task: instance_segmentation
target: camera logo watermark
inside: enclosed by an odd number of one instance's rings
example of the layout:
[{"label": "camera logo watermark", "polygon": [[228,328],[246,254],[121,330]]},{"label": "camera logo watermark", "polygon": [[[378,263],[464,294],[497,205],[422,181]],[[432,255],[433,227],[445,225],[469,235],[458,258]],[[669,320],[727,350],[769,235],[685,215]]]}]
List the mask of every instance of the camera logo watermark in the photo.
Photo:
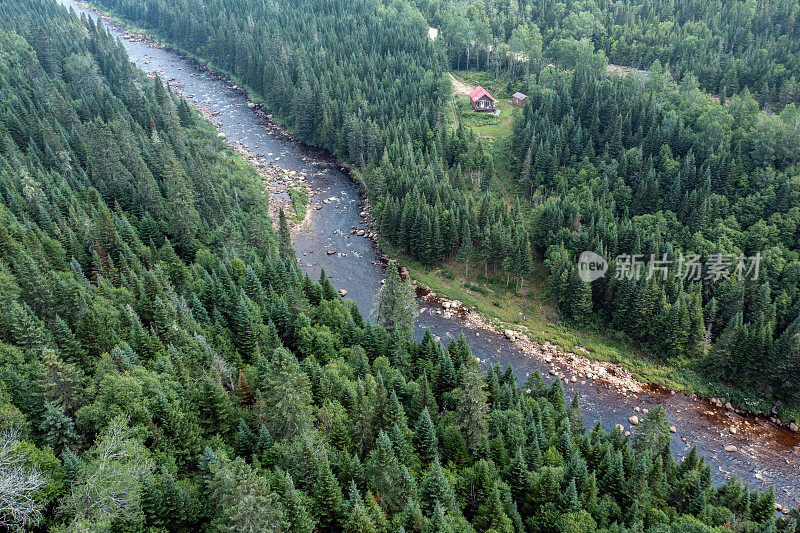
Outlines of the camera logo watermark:
[{"label": "camera logo watermark", "polygon": [[581,280],[586,283],[590,283],[603,277],[608,269],[608,262],[601,256],[591,251],[584,251],[580,256],[578,263],[578,275]]},{"label": "camera logo watermark", "polygon": [[[759,276],[761,253],[752,256],[714,253],[707,256],[704,260],[699,254],[680,254],[676,260],[663,253],[661,258],[652,253],[647,261],[644,254],[620,254],[614,260],[614,279],[623,280],[633,280],[659,278],[666,281],[670,276],[688,281],[698,281],[705,280],[714,281],[725,280],[733,278],[737,280],[747,279],[755,281]],[[587,284],[604,277],[610,266],[606,259],[592,251],[585,251],[580,255],[577,266],[579,278]]]}]

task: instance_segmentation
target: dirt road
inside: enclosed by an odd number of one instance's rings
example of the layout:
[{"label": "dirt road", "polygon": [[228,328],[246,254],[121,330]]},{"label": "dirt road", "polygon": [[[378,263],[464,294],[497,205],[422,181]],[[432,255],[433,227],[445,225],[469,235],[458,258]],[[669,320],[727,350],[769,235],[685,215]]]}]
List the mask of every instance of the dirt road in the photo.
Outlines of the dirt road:
[{"label": "dirt road", "polygon": [[467,95],[475,88],[459,80],[454,76],[450,73],[448,73],[452,83],[453,87],[453,94],[456,95],[460,94]]}]

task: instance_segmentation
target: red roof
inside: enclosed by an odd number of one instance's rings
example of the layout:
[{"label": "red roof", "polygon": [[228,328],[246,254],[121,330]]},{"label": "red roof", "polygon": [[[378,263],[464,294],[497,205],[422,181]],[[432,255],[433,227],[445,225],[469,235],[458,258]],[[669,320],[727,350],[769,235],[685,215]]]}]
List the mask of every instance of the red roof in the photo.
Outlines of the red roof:
[{"label": "red roof", "polygon": [[497,100],[493,97],[492,97],[490,93],[482,87],[478,86],[477,88],[472,91],[469,95],[472,101],[476,101],[484,96],[488,96],[493,102]]}]

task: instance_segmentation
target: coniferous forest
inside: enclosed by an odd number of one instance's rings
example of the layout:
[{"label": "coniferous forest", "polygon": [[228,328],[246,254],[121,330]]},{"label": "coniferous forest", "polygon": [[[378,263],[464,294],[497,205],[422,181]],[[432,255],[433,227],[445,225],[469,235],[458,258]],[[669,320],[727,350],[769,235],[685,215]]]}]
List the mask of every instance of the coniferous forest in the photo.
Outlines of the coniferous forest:
[{"label": "coniferous forest", "polygon": [[[241,80],[300,137],[358,166],[386,243],[429,266],[456,259],[485,272],[502,272],[520,288],[538,260],[550,275],[544,287],[565,321],[618,332],[650,352],[659,363],[693,367],[707,382],[724,384],[743,406],[766,411],[777,402],[798,408],[800,385],[800,225],[800,112],[798,108],[798,4],[794,2],[616,2],[612,5],[512,1],[391,3],[305,0],[291,4],[217,0],[100,0],[104,7],[157,33],[176,46]],[[446,70],[470,68],[499,76],[531,95],[504,150],[491,150],[471,129],[451,126],[444,110],[450,96]],[[575,272],[579,254],[588,249],[611,259],[623,255],[647,258],[669,256],[674,261],[665,279],[605,279],[589,286]],[[687,279],[679,274],[678,256],[697,256],[708,262],[717,257],[745,257],[761,257],[758,279]],[[648,71],[623,77],[608,73],[608,59]],[[430,41],[426,25],[441,27],[442,38]],[[499,167],[508,178],[498,187]]]},{"label": "coniferous forest", "polygon": [[[566,402],[561,380],[548,385],[537,371],[521,388],[512,368],[480,367],[463,336],[443,346],[428,332],[419,342],[408,336],[411,288],[390,268],[373,324],[322,275],[316,282],[300,272],[284,224],[273,230],[264,186],[257,172],[221,140],[213,126],[162,83],[137,70],[105,28],[48,0],[0,2],[0,525],[11,530],[95,531],[456,532],[796,532],[800,515],[775,516],[775,491],[751,492],[736,478],[714,486],[711,466],[693,450],[678,462],[670,452],[670,425],[662,408],[652,409],[631,438],[584,424],[578,397]],[[632,79],[606,78],[594,55],[567,71],[545,67],[530,78],[532,100],[514,127],[513,167],[521,192],[512,204],[495,191],[496,163],[475,133],[445,127],[439,106],[449,97],[445,72],[454,52],[427,40],[423,12],[406,2],[305,0],[289,3],[106,0],[110,6],[245,80],[299,134],[359,166],[388,240],[427,263],[465,252],[485,269],[496,264],[521,279],[529,274],[534,249],[543,255],[562,312],[578,320],[594,315],[634,336],[657,337],[664,357],[697,357],[726,378],[760,381],[770,395],[796,401],[798,360],[797,108],[788,101],[779,115],[765,114],[749,91],[730,95],[726,108],[708,99],[702,84],[686,73],[679,90],[656,68],[642,87]],[[700,286],[665,283],[576,284],[573,255],[585,247],[624,252],[765,250],[772,259],[757,287],[735,282]],[[614,322],[624,311],[638,318],[635,325]],[[568,230],[579,212],[583,231]],[[715,342],[702,349],[709,330]]]}]

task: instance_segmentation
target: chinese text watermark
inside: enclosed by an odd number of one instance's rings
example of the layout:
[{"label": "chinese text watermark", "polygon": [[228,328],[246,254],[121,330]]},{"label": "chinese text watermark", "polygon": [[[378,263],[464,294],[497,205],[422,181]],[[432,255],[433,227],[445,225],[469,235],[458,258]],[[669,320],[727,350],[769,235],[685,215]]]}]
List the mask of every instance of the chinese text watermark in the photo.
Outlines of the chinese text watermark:
[{"label": "chinese text watermark", "polygon": [[[652,254],[648,257],[643,254],[620,254],[614,260],[614,278],[619,280],[660,279],[664,281],[671,277],[689,281],[699,281],[703,280],[716,281],[732,279],[740,280],[745,279],[758,280],[761,258],[760,252],[753,256],[716,253],[710,254],[704,258],[697,254],[681,254],[676,258],[672,258],[665,254],[659,256]],[[592,251],[583,251],[578,262],[578,275],[583,282],[590,283],[605,276],[610,266],[606,259]]]}]

